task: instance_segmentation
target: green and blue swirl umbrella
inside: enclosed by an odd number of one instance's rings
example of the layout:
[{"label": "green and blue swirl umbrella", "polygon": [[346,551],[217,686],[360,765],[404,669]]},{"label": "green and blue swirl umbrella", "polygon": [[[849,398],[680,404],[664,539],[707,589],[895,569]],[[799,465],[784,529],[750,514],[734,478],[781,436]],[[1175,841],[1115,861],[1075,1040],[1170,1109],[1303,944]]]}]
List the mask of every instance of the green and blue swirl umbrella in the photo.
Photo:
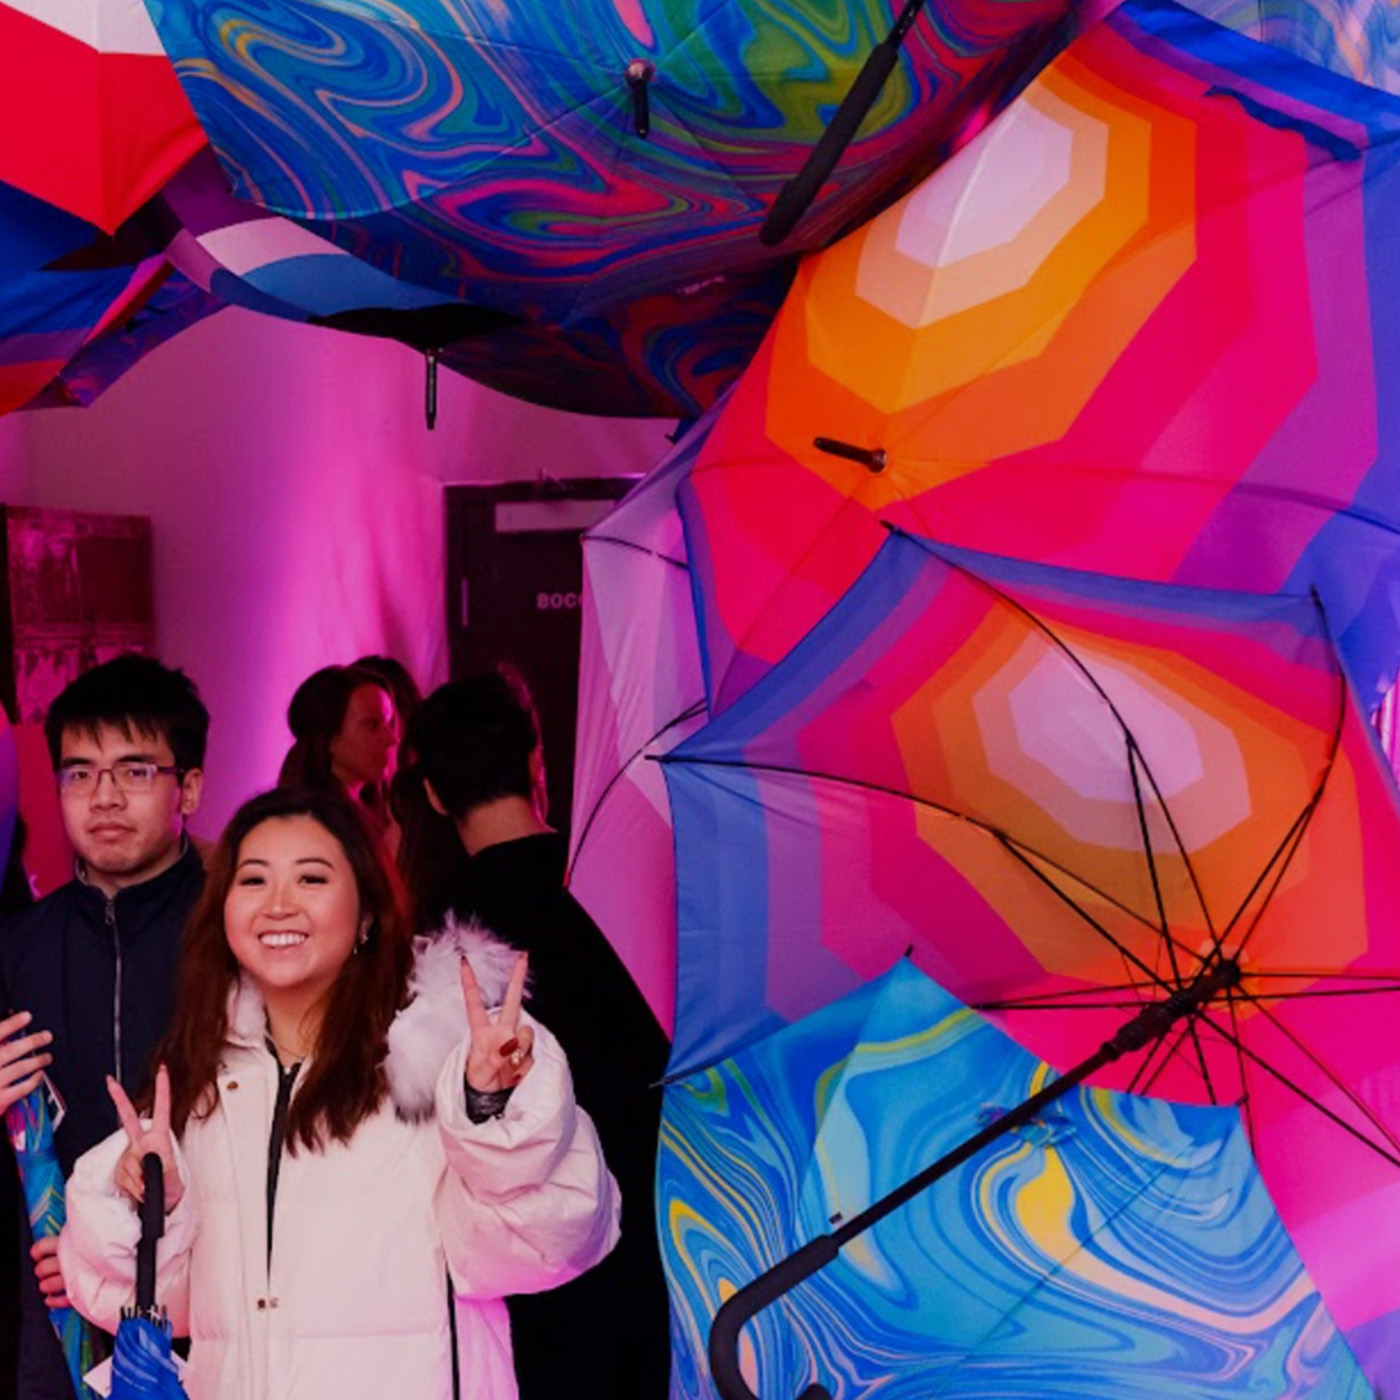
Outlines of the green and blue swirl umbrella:
[{"label": "green and blue swirl umbrella", "polygon": [[[36,1240],[57,1236],[65,1225],[65,1183],[54,1142],[55,1115],[47,1081],[5,1112],[5,1126],[15,1153],[31,1235]],[[49,1311],[77,1397],[90,1395],[82,1379],[98,1359],[92,1329],[73,1308],[60,1308]]]},{"label": "green and blue swirl umbrella", "polygon": [[758,227],[784,181],[797,170],[900,7],[889,0],[775,6],[764,0],[571,0],[566,4],[502,4],[495,0],[407,0],[395,5],[334,0],[150,0],[149,8],[178,76],[238,195],[309,225],[385,270],[439,291],[552,324],[705,281],[757,273],[859,221],[938,163],[1022,80],[1070,7],[1067,0],[946,0],[910,32],[879,101],[810,210],[793,248],[764,249]]},{"label": "green and blue swirl umbrella", "polygon": [[[1240,1114],[1235,1108],[1187,1105],[1080,1086],[1018,1131],[1001,1138],[842,1249],[836,1260],[755,1318],[741,1338],[743,1379],[764,1400],[789,1400],[817,1382],[839,1400],[957,1400],[993,1396],[1000,1400],[1303,1400],[1360,1400],[1373,1394],[1278,1218],[1252,1158]],[[706,1353],[711,1324],[722,1302],[785,1256],[851,1218],[1054,1079],[1051,1068],[903,960],[888,975],[667,1088],[659,1167],[658,1217],[673,1303],[673,1400],[707,1400],[718,1393]]]}]

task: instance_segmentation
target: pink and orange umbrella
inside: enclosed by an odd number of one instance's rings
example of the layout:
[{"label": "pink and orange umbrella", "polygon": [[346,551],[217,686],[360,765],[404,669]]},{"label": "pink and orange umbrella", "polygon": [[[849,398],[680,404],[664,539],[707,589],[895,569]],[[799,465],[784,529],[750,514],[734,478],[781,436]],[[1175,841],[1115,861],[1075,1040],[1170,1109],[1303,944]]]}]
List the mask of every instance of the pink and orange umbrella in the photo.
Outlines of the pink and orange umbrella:
[{"label": "pink and orange umbrella", "polygon": [[1316,597],[1186,589],[1032,565],[895,536],[813,632],[725,712],[663,759],[675,819],[679,913],[679,986],[673,1071],[701,1065],[842,995],[911,949],[917,964],[1064,1072],[1089,1057],[1144,1005],[1223,977],[1211,1000],[1144,1054],[1099,1073],[1092,1082],[1190,1102],[1241,1105],[1265,1181],[1313,1277],[1375,1384],[1400,1382],[1400,1278],[1392,1268],[1400,1216],[1400,1042],[1392,1032],[1400,990],[1400,801],[1374,734],[1343,672]]},{"label": "pink and orange umbrella", "polygon": [[1348,660],[1369,692],[1400,652],[1400,406],[1400,100],[1229,32],[1164,0],[1129,0],[1055,59],[987,129],[897,205],[803,265],[787,302],[697,462],[680,499],[703,600],[710,703],[721,710],[785,653],[844,592],[879,547],[885,520],[968,547],[1106,573],[1221,588],[1321,590]]},{"label": "pink and orange umbrella", "polygon": [[606,933],[669,1035],[674,1021],[676,958],[675,882],[670,811],[658,758],[694,732],[707,718],[690,571],[675,494],[707,436],[716,415],[712,413],[691,428],[665,460],[582,538],[584,576],[578,719],[569,874],[570,889]]}]

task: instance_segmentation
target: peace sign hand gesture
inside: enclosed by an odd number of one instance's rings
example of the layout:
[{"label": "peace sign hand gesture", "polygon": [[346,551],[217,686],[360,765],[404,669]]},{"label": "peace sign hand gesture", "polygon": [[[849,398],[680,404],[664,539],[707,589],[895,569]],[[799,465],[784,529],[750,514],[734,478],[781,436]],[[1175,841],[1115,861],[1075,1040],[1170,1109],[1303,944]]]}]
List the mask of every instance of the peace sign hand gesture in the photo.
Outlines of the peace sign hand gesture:
[{"label": "peace sign hand gesture", "polygon": [[493,1022],[486,1010],[479,986],[468,961],[463,957],[460,966],[461,985],[471,1034],[470,1047],[466,1067],[466,1080],[471,1089],[481,1094],[502,1092],[519,1084],[532,1068],[533,1030],[520,1024],[521,1006],[528,967],[528,956],[522,953],[514,966],[497,1018]]},{"label": "peace sign hand gesture", "polygon": [[141,1163],[146,1154],[153,1153],[159,1157],[163,1165],[166,1213],[172,1212],[186,1189],[176,1166],[173,1138],[170,1125],[171,1095],[168,1072],[163,1064],[157,1070],[150,1126],[144,1125],[120,1083],[109,1075],[107,1079],[107,1088],[127,1137],[128,1146],[117,1164],[115,1179],[119,1189],[138,1205],[144,1200]]}]

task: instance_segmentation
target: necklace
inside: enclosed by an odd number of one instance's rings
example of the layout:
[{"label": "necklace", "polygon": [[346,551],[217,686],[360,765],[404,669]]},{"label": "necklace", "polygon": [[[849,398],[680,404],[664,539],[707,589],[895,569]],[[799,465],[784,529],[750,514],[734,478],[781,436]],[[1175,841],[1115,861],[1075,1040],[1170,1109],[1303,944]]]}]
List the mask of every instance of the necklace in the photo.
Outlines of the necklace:
[{"label": "necklace", "polygon": [[296,1064],[303,1062],[308,1057],[305,1053],[297,1051],[278,1040],[272,1029],[270,1020],[265,1022],[267,1039],[274,1047],[280,1060]]}]

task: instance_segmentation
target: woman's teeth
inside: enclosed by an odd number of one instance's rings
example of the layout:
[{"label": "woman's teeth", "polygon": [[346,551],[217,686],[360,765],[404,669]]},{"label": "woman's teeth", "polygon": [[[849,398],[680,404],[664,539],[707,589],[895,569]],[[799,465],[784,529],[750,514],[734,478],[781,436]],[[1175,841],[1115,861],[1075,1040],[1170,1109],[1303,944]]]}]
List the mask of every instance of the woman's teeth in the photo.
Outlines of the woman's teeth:
[{"label": "woman's teeth", "polygon": [[297,946],[306,941],[307,936],[303,933],[289,932],[274,932],[259,935],[259,941],[264,947],[273,948],[285,948]]}]

